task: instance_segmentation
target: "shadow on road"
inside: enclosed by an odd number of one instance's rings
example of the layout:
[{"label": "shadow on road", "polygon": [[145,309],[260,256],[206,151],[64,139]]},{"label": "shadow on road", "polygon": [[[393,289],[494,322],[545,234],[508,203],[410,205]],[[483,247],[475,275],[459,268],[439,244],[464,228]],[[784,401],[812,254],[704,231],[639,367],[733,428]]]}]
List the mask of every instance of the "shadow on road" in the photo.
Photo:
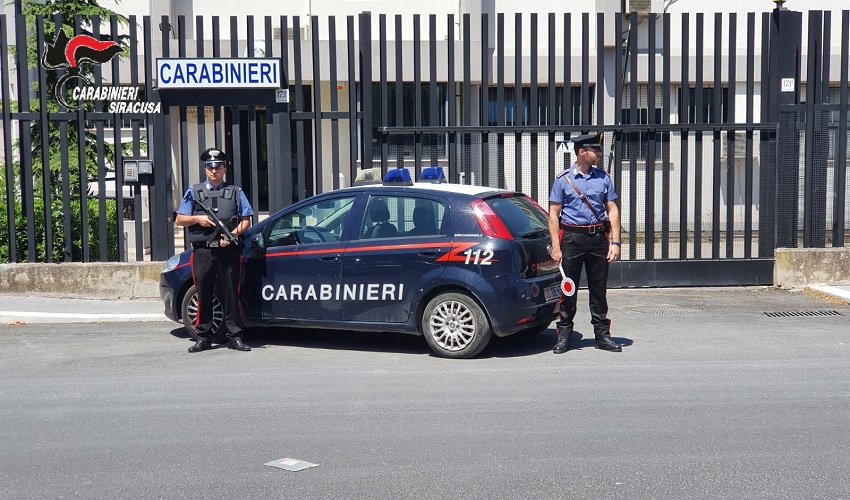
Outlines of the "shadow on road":
[{"label": "shadow on road", "polygon": [[[359,332],[355,331],[275,327],[247,328],[243,336],[243,342],[254,349],[261,349],[273,346],[370,352],[379,352],[435,356],[422,336],[390,332]],[[537,335],[518,334],[503,338],[493,336],[489,344],[476,358],[506,358],[536,355],[551,349],[554,342],[554,330],[550,329],[545,332]],[[177,338],[194,341],[185,329],[181,327],[171,330],[171,335]],[[214,348],[226,346],[226,339],[217,337],[214,342]]]}]

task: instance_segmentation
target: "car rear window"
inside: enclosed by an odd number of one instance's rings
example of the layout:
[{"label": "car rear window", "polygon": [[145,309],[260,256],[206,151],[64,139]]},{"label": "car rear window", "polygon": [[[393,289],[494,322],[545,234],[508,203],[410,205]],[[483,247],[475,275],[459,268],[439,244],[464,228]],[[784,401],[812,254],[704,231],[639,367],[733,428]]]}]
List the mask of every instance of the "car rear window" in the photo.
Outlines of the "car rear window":
[{"label": "car rear window", "polygon": [[548,216],[542,209],[525,195],[519,194],[508,197],[496,197],[484,200],[496,214],[514,238],[524,238],[538,236],[542,233],[548,235]]}]

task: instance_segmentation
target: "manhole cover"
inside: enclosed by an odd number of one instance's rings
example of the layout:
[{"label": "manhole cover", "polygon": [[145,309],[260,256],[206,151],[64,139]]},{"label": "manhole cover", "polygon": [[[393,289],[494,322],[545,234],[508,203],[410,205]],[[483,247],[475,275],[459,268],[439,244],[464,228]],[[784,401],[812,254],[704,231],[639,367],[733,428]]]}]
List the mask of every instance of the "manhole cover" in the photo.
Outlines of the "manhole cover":
[{"label": "manhole cover", "polygon": [[763,313],[769,317],[776,317],[780,318],[789,317],[812,317],[835,316],[839,316],[843,315],[839,311],[833,310],[818,310],[814,311],[790,311],[768,312]]},{"label": "manhole cover", "polygon": [[651,306],[640,306],[628,308],[632,311],[642,313],[660,315],[668,315],[683,314],[699,312],[699,309],[689,307],[674,305],[655,305]]}]

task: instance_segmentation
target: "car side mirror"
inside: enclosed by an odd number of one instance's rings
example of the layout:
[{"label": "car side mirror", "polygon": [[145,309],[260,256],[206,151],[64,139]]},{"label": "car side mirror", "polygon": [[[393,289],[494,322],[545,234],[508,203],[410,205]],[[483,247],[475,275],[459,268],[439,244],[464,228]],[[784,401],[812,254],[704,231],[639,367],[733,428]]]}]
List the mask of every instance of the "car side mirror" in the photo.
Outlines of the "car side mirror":
[{"label": "car side mirror", "polygon": [[252,247],[251,250],[252,258],[256,259],[262,256],[265,251],[266,246],[264,237],[262,232],[256,234],[250,239]]}]

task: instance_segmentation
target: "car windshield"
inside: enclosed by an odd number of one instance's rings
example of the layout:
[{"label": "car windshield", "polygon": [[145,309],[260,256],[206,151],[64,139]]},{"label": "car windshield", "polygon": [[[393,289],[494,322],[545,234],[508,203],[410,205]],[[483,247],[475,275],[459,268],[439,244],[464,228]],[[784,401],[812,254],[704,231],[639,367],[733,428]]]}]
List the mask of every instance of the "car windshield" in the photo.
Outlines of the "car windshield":
[{"label": "car windshield", "polygon": [[484,200],[497,215],[514,238],[525,238],[534,237],[544,234],[548,234],[548,216],[541,208],[525,195],[518,194],[508,197],[496,197]]}]

